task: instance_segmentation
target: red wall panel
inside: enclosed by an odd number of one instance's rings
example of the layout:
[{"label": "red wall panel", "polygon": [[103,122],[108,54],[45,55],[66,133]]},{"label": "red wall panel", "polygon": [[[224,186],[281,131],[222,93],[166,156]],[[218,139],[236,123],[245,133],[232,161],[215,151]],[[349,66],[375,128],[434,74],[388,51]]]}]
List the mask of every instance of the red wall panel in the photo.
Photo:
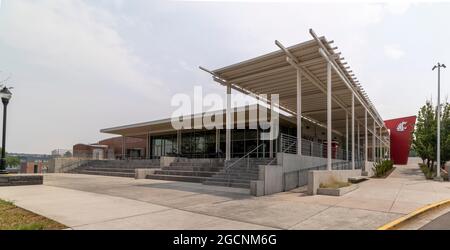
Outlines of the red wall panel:
[{"label": "red wall panel", "polygon": [[388,120],[385,121],[385,125],[390,131],[390,138],[391,146],[390,150],[391,154],[391,158],[395,164],[402,165],[406,165],[408,161],[408,157],[411,145],[412,134],[414,130],[416,120],[416,116],[409,116],[411,117],[406,117]]}]

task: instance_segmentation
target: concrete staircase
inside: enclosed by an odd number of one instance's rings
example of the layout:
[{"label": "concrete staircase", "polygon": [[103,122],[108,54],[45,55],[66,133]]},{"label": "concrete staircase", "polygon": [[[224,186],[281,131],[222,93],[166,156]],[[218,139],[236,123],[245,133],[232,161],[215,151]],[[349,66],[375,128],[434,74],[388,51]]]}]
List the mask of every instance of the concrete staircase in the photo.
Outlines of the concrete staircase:
[{"label": "concrete staircase", "polygon": [[93,160],[84,164],[79,167],[68,172],[71,173],[84,174],[93,175],[114,176],[119,177],[128,177],[135,178],[135,169],[140,168],[160,168],[159,160]]},{"label": "concrete staircase", "polygon": [[204,181],[203,184],[208,185],[224,186],[242,188],[250,188],[250,180],[259,180],[259,165],[267,165],[270,163],[275,165],[277,161],[272,158],[260,159],[254,159],[244,159],[240,160],[236,159],[227,162],[227,166],[231,166],[227,169],[225,168],[216,174]]},{"label": "concrete staircase", "polygon": [[224,159],[190,159],[182,158],[170,164],[170,166],[162,167],[161,170],[155,170],[155,172],[146,176],[147,179],[153,179],[173,181],[195,182],[199,183],[203,182],[207,180],[222,170],[224,165]]}]

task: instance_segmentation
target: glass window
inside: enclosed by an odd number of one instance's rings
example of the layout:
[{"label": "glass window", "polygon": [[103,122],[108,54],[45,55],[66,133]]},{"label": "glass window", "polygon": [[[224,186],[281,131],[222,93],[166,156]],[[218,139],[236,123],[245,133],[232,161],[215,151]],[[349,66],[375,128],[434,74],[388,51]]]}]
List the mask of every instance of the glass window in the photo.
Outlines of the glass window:
[{"label": "glass window", "polygon": [[245,139],[247,140],[252,139],[256,140],[257,138],[257,130],[247,130],[245,133]]}]

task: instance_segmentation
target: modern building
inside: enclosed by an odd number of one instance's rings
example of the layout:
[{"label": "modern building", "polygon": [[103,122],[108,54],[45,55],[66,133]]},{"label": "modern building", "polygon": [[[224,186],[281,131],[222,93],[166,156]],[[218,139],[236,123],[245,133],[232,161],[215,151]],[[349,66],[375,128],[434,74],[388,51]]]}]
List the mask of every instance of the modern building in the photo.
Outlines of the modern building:
[{"label": "modern building", "polygon": [[40,161],[35,161],[37,162],[22,162],[21,165],[20,169],[20,173],[28,174],[35,173],[43,173],[44,163]]},{"label": "modern building", "polygon": [[[246,115],[245,124],[246,129],[224,129],[213,130],[201,129],[177,130],[172,127],[170,118],[166,119],[102,129],[103,133],[119,135],[125,138],[138,138],[145,141],[145,158],[158,158],[164,156],[180,156],[190,158],[223,158],[227,160],[248,156],[255,158],[268,157],[277,157],[276,152],[301,156],[311,156],[325,158],[327,169],[331,170],[333,159],[342,159],[349,163],[353,169],[358,162],[376,161],[389,155],[390,141],[389,133],[382,118],[348,65],[334,46],[334,42],[318,36],[310,29],[311,40],[287,48],[276,40],[278,50],[267,54],[215,70],[201,69],[211,74],[213,81],[226,87],[226,93],[230,95],[232,89],[245,94],[255,96],[279,94],[279,108],[283,114],[279,117],[280,128],[278,138],[271,140],[260,140],[261,129],[250,129],[252,121]],[[244,111],[235,110],[230,103],[222,113],[224,123],[227,128],[231,128],[231,116],[238,116],[240,112],[248,112],[253,107],[249,107]],[[123,138],[122,155],[128,156],[127,147]],[[191,120],[201,119],[202,114],[191,115]],[[267,102],[270,108],[270,100],[261,100]]]},{"label": "modern building", "polygon": [[99,141],[99,142],[91,144],[77,144],[73,146],[73,157],[79,158],[100,159],[120,159],[125,158],[140,159],[144,159],[147,157],[146,152],[146,141],[140,138],[126,137],[115,137]]}]

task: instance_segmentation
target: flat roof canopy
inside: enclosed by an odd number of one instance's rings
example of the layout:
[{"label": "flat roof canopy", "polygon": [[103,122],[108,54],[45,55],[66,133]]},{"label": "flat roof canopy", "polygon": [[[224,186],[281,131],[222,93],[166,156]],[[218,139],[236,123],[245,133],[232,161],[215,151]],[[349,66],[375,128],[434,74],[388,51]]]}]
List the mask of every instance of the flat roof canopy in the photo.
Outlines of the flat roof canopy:
[{"label": "flat roof canopy", "polygon": [[[377,128],[382,128],[384,144],[388,144],[389,136],[383,120],[340,53],[336,51],[338,47],[332,47],[334,41],[330,41],[323,37],[319,37],[310,29],[312,39],[302,43],[288,47],[283,46],[279,41],[275,41],[278,50],[261,56],[214,70],[209,70],[199,67],[213,75],[213,80],[223,85],[230,84],[231,88],[243,93],[255,96],[265,94],[279,94],[280,109],[295,116],[297,115],[297,74],[301,71],[301,92],[302,110],[301,114],[303,118],[325,127],[327,123],[327,93],[328,67],[331,67],[332,103],[332,130],[342,135],[346,134],[346,124],[348,119],[349,133],[351,133],[352,95],[354,96],[355,120],[355,126],[360,125],[361,136],[364,136],[365,114],[367,109],[368,127],[369,132],[373,133],[374,122]],[[101,130],[101,132],[131,136],[142,136],[146,132],[168,132],[173,130],[169,119],[116,127]],[[283,116],[285,121],[290,120],[295,124],[296,118]],[[379,139],[379,131],[375,135]],[[193,119],[200,114],[194,114]]]},{"label": "flat roof canopy", "polygon": [[[127,136],[131,137],[144,138],[150,133],[153,134],[157,134],[172,133],[176,131],[173,127],[171,122],[172,120],[170,117],[165,119],[127,125],[109,128],[101,129],[100,132]],[[235,107],[233,108],[234,122],[235,124],[242,123],[251,123],[256,121],[250,120],[249,111],[257,111],[259,105],[249,105],[251,106]],[[218,110],[216,111],[206,112],[198,114],[192,114],[184,118],[189,119],[193,130],[194,128],[195,120],[202,120],[205,115],[209,115],[214,114],[222,115],[222,121],[221,125],[225,126],[226,117],[225,110]],[[295,118],[286,116],[278,112],[280,125],[290,125],[295,126]],[[267,115],[270,119],[270,111],[268,111]],[[260,105],[260,108],[268,108]],[[238,119],[244,117],[244,120]],[[259,117],[259,113],[257,116]]]},{"label": "flat roof canopy", "polygon": [[351,123],[352,92],[355,94],[355,126],[359,123],[363,132],[365,112],[368,109],[368,124],[369,130],[373,130],[373,122],[383,129],[383,134],[388,135],[382,119],[350,69],[340,54],[336,52],[337,47],[332,47],[333,41],[329,41],[324,37],[317,37],[314,31],[310,30],[313,39],[287,48],[277,41],[274,42],[280,49],[271,53],[215,70],[208,70],[200,66],[200,68],[212,74],[215,81],[225,85],[230,83],[232,88],[243,93],[255,95],[268,94],[279,94],[280,109],[295,115],[297,111],[297,69],[301,70],[302,112],[303,117],[323,125],[327,123],[327,73],[328,61],[332,66],[331,74],[332,90],[332,129],[346,134],[346,119],[347,113]]}]

